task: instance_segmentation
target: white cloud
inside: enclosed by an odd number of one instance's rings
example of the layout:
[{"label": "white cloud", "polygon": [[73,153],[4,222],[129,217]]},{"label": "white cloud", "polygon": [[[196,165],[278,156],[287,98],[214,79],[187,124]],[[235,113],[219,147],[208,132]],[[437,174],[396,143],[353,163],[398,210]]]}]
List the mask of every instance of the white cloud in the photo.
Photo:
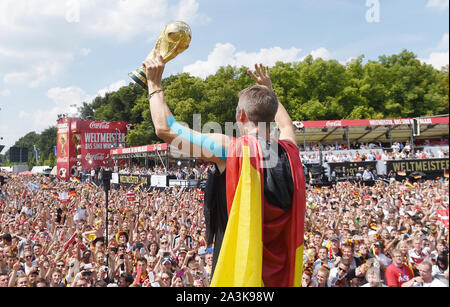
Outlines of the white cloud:
[{"label": "white cloud", "polygon": [[82,48],[80,51],[80,53],[84,56],[88,56],[91,52],[92,50],[88,48]]},{"label": "white cloud", "polygon": [[108,92],[116,91],[127,84],[125,80],[119,80],[121,81],[114,82],[108,86],[100,90],[95,94],[89,94],[81,88],[76,86],[71,86],[64,88],[57,87],[49,89],[47,92],[47,97],[55,104],[47,109],[41,109],[31,112],[23,111],[19,112],[19,119],[31,122],[33,127],[32,129],[36,131],[40,131],[56,123],[58,113],[59,114],[64,114],[69,113],[70,107],[72,105],[81,106],[83,102],[91,103],[94,98],[98,96],[103,96]]},{"label": "white cloud", "polygon": [[441,39],[438,43],[436,47],[437,48],[433,48],[431,53],[428,58],[424,59],[418,59],[425,63],[431,65],[435,68],[439,70],[444,66],[449,64],[449,35],[448,33],[444,33]]},{"label": "white cloud", "polygon": [[60,106],[69,106],[72,104],[78,104],[91,98],[84,90],[78,87],[71,86],[66,88],[52,88],[47,91],[47,97]]},{"label": "white cloud", "polygon": [[426,7],[429,8],[437,9],[441,11],[447,10],[449,7],[449,0],[428,0]]},{"label": "white cloud", "polygon": [[122,87],[128,85],[128,83],[124,80],[120,80],[109,85],[109,86],[98,91],[97,95],[100,96],[104,97],[106,93],[108,93],[113,92],[118,90]]},{"label": "white cloud", "polygon": [[6,89],[1,91],[0,92],[0,96],[1,96],[5,97],[10,96],[11,93],[10,90]]},{"label": "white cloud", "polygon": [[330,59],[330,52],[325,48],[322,47],[315,50],[314,50],[310,53],[314,59],[321,58],[326,61]]},{"label": "white cloud", "polygon": [[0,77],[6,84],[23,85],[31,87],[37,87],[55,80],[68,70],[74,62],[74,57],[77,53],[87,57],[91,52],[90,48],[80,48],[85,40],[102,39],[118,42],[126,42],[139,36],[148,39],[154,39],[168,22],[178,19],[186,20],[191,25],[210,21],[207,17],[200,13],[199,6],[199,0],[181,0],[177,1],[165,0],[49,0],[0,0]]},{"label": "white cloud", "polygon": [[435,68],[439,70],[444,66],[449,64],[449,51],[445,52],[435,52],[431,53],[428,59],[422,59],[422,61],[433,66]]},{"label": "white cloud", "polygon": [[252,67],[256,63],[262,63],[268,66],[273,66],[278,61],[288,62],[299,61],[300,59],[299,55],[302,49],[293,48],[287,49],[283,49],[279,47],[275,47],[268,49],[263,48],[258,51],[259,52],[249,53],[245,51],[236,52],[236,47],[230,43],[217,43],[213,51],[209,55],[207,61],[198,61],[193,64],[184,67],[183,71],[189,73],[194,76],[205,78],[209,75],[213,74],[222,66],[230,65],[239,67],[241,66]]}]

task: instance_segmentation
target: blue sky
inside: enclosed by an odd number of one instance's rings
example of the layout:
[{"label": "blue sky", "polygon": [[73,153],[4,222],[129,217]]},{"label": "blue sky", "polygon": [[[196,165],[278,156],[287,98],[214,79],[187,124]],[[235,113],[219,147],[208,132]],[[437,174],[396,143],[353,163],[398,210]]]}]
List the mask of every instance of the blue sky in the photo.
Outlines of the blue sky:
[{"label": "blue sky", "polygon": [[362,54],[369,60],[375,60],[381,55],[390,55],[407,49],[415,53],[421,60],[438,68],[448,63],[449,42],[449,0],[229,0],[225,1],[213,0],[1,0],[0,7],[0,135],[3,139],[0,143],[6,145],[5,151],[20,137],[31,131],[39,132],[56,123],[57,114],[69,112],[70,105],[78,105],[129,83],[128,72],[137,68],[152,48],[163,26],[174,20],[184,20],[192,27],[193,39],[189,49],[166,65],[165,76],[186,71],[201,78],[213,73],[222,65],[249,66],[258,61],[271,66],[277,61],[299,61],[309,54],[326,59],[335,59],[343,63]]}]

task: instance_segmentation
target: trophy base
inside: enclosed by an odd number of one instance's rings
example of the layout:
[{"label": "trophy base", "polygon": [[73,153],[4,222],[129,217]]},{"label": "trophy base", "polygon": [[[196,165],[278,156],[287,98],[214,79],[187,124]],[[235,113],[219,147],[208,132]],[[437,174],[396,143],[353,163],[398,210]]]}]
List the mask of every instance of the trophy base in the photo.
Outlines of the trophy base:
[{"label": "trophy base", "polygon": [[147,80],[146,77],[145,73],[142,69],[138,69],[128,74],[129,77],[134,81],[141,86],[146,90],[148,90]]}]

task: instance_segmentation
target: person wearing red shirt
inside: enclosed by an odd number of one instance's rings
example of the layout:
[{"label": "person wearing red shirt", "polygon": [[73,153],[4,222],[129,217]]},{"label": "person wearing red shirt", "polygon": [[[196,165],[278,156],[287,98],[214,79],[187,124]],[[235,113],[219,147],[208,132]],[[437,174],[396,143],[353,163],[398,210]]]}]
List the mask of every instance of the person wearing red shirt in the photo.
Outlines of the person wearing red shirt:
[{"label": "person wearing red shirt", "polygon": [[414,277],[413,273],[409,267],[402,262],[404,258],[400,250],[395,249],[392,253],[393,257],[393,262],[386,268],[385,277],[386,284],[390,287],[401,287],[403,283],[407,282]]}]

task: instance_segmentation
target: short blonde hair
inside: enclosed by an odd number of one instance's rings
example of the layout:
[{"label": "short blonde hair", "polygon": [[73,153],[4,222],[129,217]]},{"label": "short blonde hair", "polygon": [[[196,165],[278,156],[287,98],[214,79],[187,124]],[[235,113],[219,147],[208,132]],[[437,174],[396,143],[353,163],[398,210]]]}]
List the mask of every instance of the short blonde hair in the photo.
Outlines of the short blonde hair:
[{"label": "short blonde hair", "polygon": [[247,88],[243,90],[239,93],[239,102],[238,107],[244,110],[247,116],[250,121],[256,124],[261,123],[270,123],[274,121],[278,108],[278,99],[274,91],[265,86],[259,85],[254,85],[254,86]]}]

